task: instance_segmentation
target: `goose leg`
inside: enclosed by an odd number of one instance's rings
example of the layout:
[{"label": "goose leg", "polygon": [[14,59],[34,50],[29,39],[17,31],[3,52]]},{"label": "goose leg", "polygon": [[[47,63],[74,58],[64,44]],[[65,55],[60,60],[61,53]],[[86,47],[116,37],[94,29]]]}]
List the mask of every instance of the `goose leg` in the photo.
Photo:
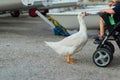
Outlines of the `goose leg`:
[{"label": "goose leg", "polygon": [[69,53],[65,56],[67,56],[67,62],[70,64],[75,64],[76,62],[72,57],[71,59],[71,55]]}]

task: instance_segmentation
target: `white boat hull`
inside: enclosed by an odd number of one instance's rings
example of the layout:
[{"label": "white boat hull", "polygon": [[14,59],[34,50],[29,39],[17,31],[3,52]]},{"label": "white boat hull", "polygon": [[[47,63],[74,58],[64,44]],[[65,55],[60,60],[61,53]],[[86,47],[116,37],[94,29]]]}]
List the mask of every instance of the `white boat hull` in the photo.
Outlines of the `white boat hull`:
[{"label": "white boat hull", "polygon": [[23,4],[21,0],[1,0],[0,5],[0,10],[1,10],[14,9],[16,7],[17,8],[23,6]]},{"label": "white boat hull", "polygon": [[[78,29],[79,27],[78,18],[77,20],[77,15],[58,15],[60,16],[56,15],[51,15],[53,14],[49,15],[56,20],[63,26],[67,29]],[[87,26],[88,29],[99,29],[99,16],[95,15],[89,15],[91,16],[86,16],[85,18],[85,22]]]},{"label": "white boat hull", "polygon": [[[77,14],[75,15],[59,15],[51,14],[47,14],[49,15],[56,20],[63,26],[67,29],[79,29],[79,23],[77,18]],[[85,16],[85,22],[88,29],[99,29],[99,16],[97,15],[88,15],[90,16]]]},{"label": "white boat hull", "polygon": [[92,9],[94,10],[88,9],[89,10],[85,9],[83,10],[82,8],[81,10],[73,11],[64,12],[58,13],[48,13],[48,15],[52,17],[54,19],[58,21],[61,25],[67,29],[78,29],[79,27],[79,23],[77,17],[77,15],[81,12],[87,12],[92,14],[88,16],[85,16],[85,22],[87,26],[88,29],[99,29],[99,17],[96,13],[100,11],[98,10]]},{"label": "white boat hull", "polygon": [[[0,5],[0,11],[5,10],[9,10],[16,9],[25,8],[27,6],[31,6],[35,4],[33,3],[37,2],[34,0],[1,0]],[[37,1],[38,2],[42,2],[42,0],[38,0],[40,1]],[[40,5],[40,4],[39,3],[39,5]]]}]

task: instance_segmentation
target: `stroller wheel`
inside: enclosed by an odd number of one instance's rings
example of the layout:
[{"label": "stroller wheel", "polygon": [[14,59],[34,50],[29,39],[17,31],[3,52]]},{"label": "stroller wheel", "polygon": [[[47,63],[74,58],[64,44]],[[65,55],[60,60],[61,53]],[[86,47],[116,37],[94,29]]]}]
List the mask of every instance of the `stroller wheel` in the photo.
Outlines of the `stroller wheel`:
[{"label": "stroller wheel", "polygon": [[105,42],[104,45],[103,44],[101,48],[106,48],[110,50],[112,54],[112,56],[115,51],[115,49],[112,43],[110,42]]},{"label": "stroller wheel", "polygon": [[106,47],[109,46],[109,48],[113,54],[115,51],[115,49],[112,43],[111,42],[107,42],[105,43]]},{"label": "stroller wheel", "polygon": [[108,49],[104,48],[101,48],[97,49],[93,55],[93,61],[97,66],[102,67],[107,67],[109,65],[113,58],[113,54],[112,56],[111,53]]}]

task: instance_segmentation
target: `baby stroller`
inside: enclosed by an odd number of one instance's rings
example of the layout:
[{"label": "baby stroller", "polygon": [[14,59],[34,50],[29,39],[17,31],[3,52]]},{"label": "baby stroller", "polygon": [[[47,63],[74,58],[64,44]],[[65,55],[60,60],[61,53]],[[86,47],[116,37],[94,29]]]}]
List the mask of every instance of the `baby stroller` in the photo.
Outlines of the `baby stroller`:
[{"label": "baby stroller", "polygon": [[[113,23],[110,18],[111,18],[111,15],[107,13],[98,13],[100,17],[101,16],[102,17],[104,21],[106,26],[105,33],[105,34],[102,40],[99,40],[99,43],[97,47],[95,52],[93,54],[93,58],[92,56],[93,61],[97,66],[102,67],[107,67],[113,59],[113,55],[115,51],[114,45],[110,42],[110,40],[114,40],[117,44],[120,49],[120,22],[116,23],[115,24],[113,19]],[[110,39],[111,35],[113,38],[114,39]]]}]

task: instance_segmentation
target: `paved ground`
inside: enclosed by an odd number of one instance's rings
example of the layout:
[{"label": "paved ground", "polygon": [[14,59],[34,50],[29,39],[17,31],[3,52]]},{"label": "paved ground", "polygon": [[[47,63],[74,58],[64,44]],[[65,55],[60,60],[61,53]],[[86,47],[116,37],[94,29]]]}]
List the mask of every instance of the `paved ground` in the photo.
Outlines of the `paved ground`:
[{"label": "paved ground", "polygon": [[24,15],[23,15],[18,18],[13,18],[9,16],[1,16],[0,19],[0,80],[119,80],[120,78],[120,52],[117,46],[116,47],[116,51],[114,55],[114,58],[110,65],[106,68],[100,68],[95,65],[92,60],[92,55],[96,48],[96,45],[93,44],[93,39],[90,38],[88,42],[81,52],[78,53],[73,56],[77,61],[77,64],[73,65],[69,64],[65,62],[65,57],[57,55],[52,49],[48,48],[50,47],[45,46],[44,41],[57,41],[62,39],[65,37],[59,36],[54,36],[53,32],[48,28],[49,26],[43,21],[38,17],[36,18],[32,18],[28,16]]}]

